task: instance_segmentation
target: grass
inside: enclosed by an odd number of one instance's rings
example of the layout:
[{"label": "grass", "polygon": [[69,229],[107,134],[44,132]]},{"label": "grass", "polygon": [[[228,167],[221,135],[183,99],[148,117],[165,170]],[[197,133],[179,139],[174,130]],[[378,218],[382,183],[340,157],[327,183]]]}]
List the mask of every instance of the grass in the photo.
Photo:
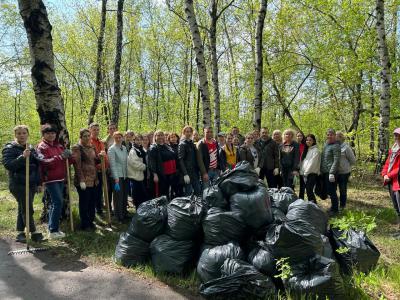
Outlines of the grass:
[{"label": "grass", "polygon": [[[400,299],[400,241],[389,237],[397,229],[396,216],[387,192],[381,185],[379,179],[357,169],[350,185],[348,196],[349,197],[347,212],[361,211],[370,216],[375,217],[377,227],[368,235],[381,252],[381,257],[376,268],[366,275],[356,271],[352,277],[345,278],[347,299]],[[44,241],[44,246],[50,247],[59,257],[66,257],[70,256],[77,257],[92,265],[105,265],[111,268],[123,269],[113,262],[112,258],[120,232],[126,230],[127,225],[113,226],[113,232],[108,232],[105,227],[98,227],[95,233],[77,231],[73,234],[68,234],[64,241]],[[198,295],[198,289],[200,282],[196,274],[195,270],[183,277],[160,274],[155,274],[150,264],[131,268],[127,271],[141,278],[151,281],[159,280],[179,291],[180,293],[188,295]],[[15,238],[15,224],[17,204],[6,188],[5,181],[1,179],[0,188],[0,238]],[[46,232],[46,226],[39,223],[41,207],[41,195],[37,195],[34,204],[35,213],[34,217],[39,231]],[[78,213],[76,203],[73,210],[75,226],[79,223]],[[325,209],[329,209],[329,200],[327,201],[319,201],[319,205]],[[65,221],[61,226],[63,231],[69,233],[69,225]],[[97,223],[105,225],[105,220],[97,219]],[[78,199],[76,194],[73,199]]]}]

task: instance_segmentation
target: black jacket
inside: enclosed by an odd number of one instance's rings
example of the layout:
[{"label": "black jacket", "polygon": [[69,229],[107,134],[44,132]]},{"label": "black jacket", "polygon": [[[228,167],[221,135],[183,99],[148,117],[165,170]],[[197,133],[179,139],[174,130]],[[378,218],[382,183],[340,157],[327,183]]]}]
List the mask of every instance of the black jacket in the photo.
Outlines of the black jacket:
[{"label": "black jacket", "polygon": [[192,140],[190,140],[182,139],[179,144],[178,151],[178,158],[180,170],[183,175],[189,175],[190,178],[197,177],[199,177],[199,167],[197,159],[197,150]]},{"label": "black jacket", "polygon": [[[257,168],[259,166],[259,162],[258,161],[258,165],[254,165],[255,159],[250,149],[246,145],[242,145],[239,149],[239,155],[240,161],[246,161],[250,163],[250,164],[253,168]],[[259,155],[259,150],[255,147],[258,153],[258,157]]]},{"label": "black jacket", "polygon": [[[25,185],[25,169],[26,161],[22,154],[25,149],[25,147],[21,145],[14,141],[6,144],[2,151],[2,162],[4,166],[8,171],[9,175],[9,185]],[[30,144],[29,148],[31,151],[29,162],[29,172],[30,170],[29,178],[30,186],[34,186],[38,185],[40,180],[39,169],[39,160],[36,152],[34,148]]]},{"label": "black jacket", "polygon": [[280,163],[279,158],[279,146],[275,141],[270,138],[267,139],[269,140],[264,141],[260,139],[256,141],[255,146],[258,150],[260,154],[259,163],[259,167],[264,169],[271,170],[276,169],[274,168],[279,168]]},{"label": "black jacket", "polygon": [[[203,138],[197,143],[197,147],[198,151],[197,154],[199,167],[202,175],[208,172],[210,163],[210,157],[209,153],[208,148]],[[225,171],[225,164],[221,153],[221,149],[217,142],[217,167],[216,169],[223,171]]]},{"label": "black jacket", "polygon": [[294,171],[298,171],[300,168],[300,160],[299,145],[297,142],[293,141],[290,145],[282,144],[279,146],[280,150],[280,161],[282,169],[284,169]]},{"label": "black jacket", "polygon": [[174,152],[170,146],[165,144],[161,145],[156,144],[152,144],[149,149],[148,154],[148,166],[152,176],[154,172],[155,173],[160,177],[164,177],[163,161],[164,162],[168,160],[176,159],[176,156]]}]

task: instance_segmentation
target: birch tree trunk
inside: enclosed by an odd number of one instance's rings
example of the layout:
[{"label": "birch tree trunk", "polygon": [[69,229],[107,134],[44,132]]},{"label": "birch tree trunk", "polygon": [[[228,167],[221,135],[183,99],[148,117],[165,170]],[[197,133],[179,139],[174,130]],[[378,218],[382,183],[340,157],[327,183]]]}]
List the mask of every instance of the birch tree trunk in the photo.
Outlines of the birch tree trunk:
[{"label": "birch tree trunk", "polygon": [[101,21],[99,34],[97,46],[97,58],[96,75],[95,90],[94,99],[91,107],[89,112],[88,121],[88,125],[94,121],[94,117],[98,106],[101,91],[101,87],[103,78],[102,79],[103,56],[103,51],[104,37],[106,18],[106,14],[107,0],[102,0]]},{"label": "birch tree trunk", "polygon": [[69,138],[65,118],[64,103],[55,73],[54,62],[54,57],[51,32],[52,27],[49,21],[47,11],[43,1],[39,0],[18,0],[20,14],[23,20],[28,39],[31,61],[31,75],[36,102],[41,124],[49,123],[58,128],[60,141],[64,144],[69,144]]},{"label": "birch tree trunk", "polygon": [[123,12],[124,0],[118,0],[117,15],[117,31],[116,50],[116,54],[114,70],[114,91],[112,101],[112,112],[111,121],[118,126],[120,111],[121,98],[120,89],[120,73],[121,61],[122,51],[123,29]]},{"label": "birch tree trunk", "polygon": [[267,7],[267,0],[261,0],[261,5],[258,16],[255,41],[256,45],[256,51],[255,74],[255,81],[254,86],[255,92],[254,103],[254,107],[253,128],[259,130],[261,129],[262,108],[263,84],[263,49],[262,45],[263,31],[266,13]]},{"label": "birch tree trunk", "polygon": [[220,132],[220,93],[219,89],[218,68],[218,60],[216,44],[217,44],[217,35],[216,37],[217,29],[217,22],[218,18],[217,13],[217,0],[211,0],[210,19],[210,24],[209,33],[211,58],[212,64],[211,63],[212,71],[212,78],[214,98],[214,129],[215,133]]},{"label": "birch tree trunk", "polygon": [[207,72],[204,55],[204,48],[198,26],[194,9],[193,0],[185,0],[184,5],[184,9],[185,13],[189,26],[192,38],[193,48],[195,52],[196,58],[196,62],[198,71],[199,83],[199,89],[200,89],[203,108],[203,127],[207,127],[211,126],[211,116],[210,101],[208,81],[207,76]]},{"label": "birch tree trunk", "polygon": [[380,112],[378,136],[378,140],[379,148],[378,152],[377,171],[379,171],[387,154],[389,146],[389,129],[390,107],[390,79],[391,81],[389,54],[388,47],[386,41],[384,7],[384,0],[376,0],[376,27],[378,38],[378,48],[380,63],[382,69],[380,74],[381,80],[381,87],[379,105]]}]

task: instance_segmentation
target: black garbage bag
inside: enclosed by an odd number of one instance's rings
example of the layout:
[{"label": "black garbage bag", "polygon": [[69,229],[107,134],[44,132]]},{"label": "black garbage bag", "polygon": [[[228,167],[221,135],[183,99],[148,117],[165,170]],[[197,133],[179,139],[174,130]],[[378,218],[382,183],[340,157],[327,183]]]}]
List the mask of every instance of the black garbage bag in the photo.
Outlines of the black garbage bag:
[{"label": "black garbage bag", "polygon": [[317,204],[309,201],[305,201],[300,198],[293,203],[288,206],[288,212],[285,217],[289,220],[297,220],[297,219],[305,221],[309,223],[313,226],[320,231],[321,234],[325,234],[327,230],[328,217],[325,212],[320,209]]},{"label": "black garbage bag", "polygon": [[203,216],[203,206],[201,198],[193,196],[191,197],[181,197],[173,199],[167,206],[168,217],[166,233],[176,240],[191,240],[197,238],[201,229],[201,220]]},{"label": "black garbage bag", "polygon": [[207,214],[202,223],[204,234],[204,242],[209,245],[223,245],[231,241],[241,242],[246,233],[246,225],[242,219],[239,213],[234,211],[225,211],[219,208],[212,208],[208,210]]},{"label": "black garbage bag", "polygon": [[269,192],[270,198],[271,196],[272,207],[278,208],[283,212],[286,214],[288,210],[289,205],[296,201],[298,198],[293,191],[293,190],[288,187],[283,187],[285,188],[281,188],[278,192],[276,189],[270,189]]},{"label": "black garbage bag", "polygon": [[258,176],[256,172],[252,166],[246,161],[241,161],[236,165],[234,169],[225,172],[217,179],[216,183],[219,187],[225,196],[228,197],[238,192],[248,191],[255,187],[258,183]]},{"label": "black garbage bag", "polygon": [[149,259],[150,255],[149,243],[138,238],[126,232],[122,233],[121,234],[115,250],[114,260],[122,265],[126,267],[134,266],[145,263]]},{"label": "black garbage bag", "polygon": [[279,209],[280,208],[272,207],[271,210],[273,223],[280,224],[286,221],[287,221],[286,214]]},{"label": "black garbage bag", "polygon": [[270,226],[265,238],[265,245],[271,250],[274,257],[278,259],[288,257],[290,262],[297,262],[314,255],[317,254],[321,255],[323,250],[323,241],[320,232],[314,227],[305,221],[299,220],[290,220],[281,224],[274,224]]},{"label": "black garbage bag", "polygon": [[156,238],[153,241],[150,245],[150,251],[152,263],[154,270],[158,273],[166,273],[181,274],[186,272],[192,264],[194,260],[197,255],[195,247],[195,243],[191,241],[178,241],[173,239],[167,235],[161,235]]},{"label": "black garbage bag", "polygon": [[259,184],[251,190],[243,192],[239,192],[235,194],[230,197],[230,209],[234,212],[238,212],[241,216],[245,223],[251,228],[256,229],[266,224],[272,222],[271,204],[267,190],[267,188],[263,184]]},{"label": "black garbage bag", "polygon": [[248,260],[256,269],[262,273],[270,276],[274,276],[275,273],[276,275],[276,261],[273,256],[271,251],[265,246],[263,242],[258,242],[258,245],[251,250],[248,255]]},{"label": "black garbage bag", "polygon": [[212,185],[204,190],[203,193],[203,201],[207,206],[208,208],[217,207],[222,208],[226,208],[228,207],[228,203],[219,187],[216,185]]},{"label": "black garbage bag", "polygon": [[164,232],[167,219],[167,206],[168,202],[167,197],[164,196],[159,198],[154,199],[144,202],[138,207],[137,212],[133,215],[131,223],[128,229],[129,233],[145,241],[150,242],[156,237]]},{"label": "black garbage bag", "polygon": [[303,262],[291,266],[292,276],[288,279],[284,281],[284,285],[291,295],[296,297],[296,299],[306,299],[310,296],[314,297],[318,296],[318,299],[344,299],[344,287],[342,278],[340,274],[339,267],[335,260],[317,255]]},{"label": "black garbage bag", "polygon": [[[344,272],[350,274],[353,268],[362,272],[367,273],[376,265],[380,256],[380,252],[366,235],[363,231],[356,231],[351,229],[345,232],[335,228],[331,228],[328,235],[335,255],[339,262],[341,267]],[[347,251],[336,251],[340,248],[342,250],[347,249]]]},{"label": "black garbage bag", "polygon": [[321,236],[323,243],[323,248],[321,256],[323,256],[329,258],[334,259],[335,257],[332,247],[330,243],[330,241],[328,237],[324,235],[321,235]]},{"label": "black garbage bag", "polygon": [[276,288],[272,280],[267,276],[262,274],[253,266],[241,260],[227,258],[221,268],[222,277],[203,283],[200,287],[200,294],[206,297],[220,297],[224,299],[269,299],[275,297],[277,293]]},{"label": "black garbage bag", "polygon": [[234,243],[228,243],[228,244],[211,248],[205,249],[202,253],[199,260],[197,267],[197,272],[202,282],[205,282],[221,277],[221,267],[227,258],[244,259],[244,253],[238,244]]}]

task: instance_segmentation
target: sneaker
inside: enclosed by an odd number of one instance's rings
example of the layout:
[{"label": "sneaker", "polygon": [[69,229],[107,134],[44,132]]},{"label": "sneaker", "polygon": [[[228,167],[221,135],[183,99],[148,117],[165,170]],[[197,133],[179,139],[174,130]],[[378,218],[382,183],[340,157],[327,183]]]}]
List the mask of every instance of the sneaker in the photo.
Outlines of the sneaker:
[{"label": "sneaker", "polygon": [[65,237],[65,233],[64,233],[60,231],[56,232],[53,232],[49,233],[49,239],[61,239]]},{"label": "sneaker", "polygon": [[43,240],[43,234],[39,232],[33,232],[35,233],[31,233],[31,237],[32,241],[37,242],[39,242]]},{"label": "sneaker", "polygon": [[25,243],[26,243],[26,236],[24,232],[20,232],[16,237],[16,242]]}]

